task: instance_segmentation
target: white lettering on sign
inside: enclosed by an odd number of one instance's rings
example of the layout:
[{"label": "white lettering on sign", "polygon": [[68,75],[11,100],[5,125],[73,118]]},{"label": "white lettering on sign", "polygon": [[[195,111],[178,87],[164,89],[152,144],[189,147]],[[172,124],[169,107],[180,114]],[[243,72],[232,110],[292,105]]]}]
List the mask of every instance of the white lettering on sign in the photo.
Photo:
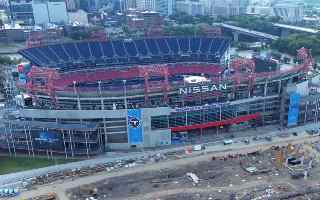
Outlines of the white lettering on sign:
[{"label": "white lettering on sign", "polygon": [[227,84],[215,84],[211,85],[207,85],[193,86],[189,87],[179,88],[179,94],[184,95],[194,94],[201,93],[211,92],[218,91],[226,90],[227,88]]}]

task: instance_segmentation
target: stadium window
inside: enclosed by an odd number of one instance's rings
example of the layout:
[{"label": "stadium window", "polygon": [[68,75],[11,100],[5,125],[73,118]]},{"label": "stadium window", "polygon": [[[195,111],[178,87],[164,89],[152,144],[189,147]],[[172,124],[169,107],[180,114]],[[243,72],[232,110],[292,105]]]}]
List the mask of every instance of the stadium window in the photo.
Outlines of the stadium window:
[{"label": "stadium window", "polygon": [[152,130],[157,129],[161,129],[168,128],[169,126],[168,120],[168,116],[164,115],[160,116],[151,117],[151,126]]}]

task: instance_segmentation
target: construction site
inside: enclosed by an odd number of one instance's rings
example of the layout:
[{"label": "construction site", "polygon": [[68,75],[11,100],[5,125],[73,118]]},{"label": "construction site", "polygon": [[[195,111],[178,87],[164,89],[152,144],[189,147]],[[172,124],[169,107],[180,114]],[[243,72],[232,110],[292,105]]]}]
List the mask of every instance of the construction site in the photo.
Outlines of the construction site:
[{"label": "construction site", "polygon": [[158,171],[153,171],[140,173],[108,179],[92,184],[79,187],[70,192],[70,199],[97,199],[153,199],[180,200],[228,199],[292,199],[320,199],[320,189],[318,184],[320,168],[316,168],[316,158],[313,154],[314,149],[308,145],[289,145],[285,148],[274,147],[264,151],[257,151],[245,155],[239,154],[226,157],[214,157],[210,160],[199,162],[200,163],[186,165],[177,169],[162,169]]},{"label": "construction site", "polygon": [[[20,199],[45,200],[139,200],[217,200],[234,199],[249,200],[268,199],[318,200],[320,196],[319,180],[320,172],[319,158],[320,152],[320,142],[318,134],[311,134],[307,132],[301,133],[289,132],[291,133],[281,133],[273,142],[263,141],[259,144],[244,144],[240,141],[227,146],[218,147],[208,146],[204,148],[186,147],[178,151],[169,151],[141,157],[136,159],[123,159],[112,162],[102,163],[85,167],[67,170],[32,178],[21,191]],[[215,148],[221,149],[216,152]]]},{"label": "construction site", "polygon": [[211,160],[202,161],[197,163],[184,165],[178,168],[164,169],[153,171],[132,174],[108,179],[92,184],[82,186],[70,191],[69,196],[71,200],[86,199],[146,199],[187,200],[228,199],[232,200],[239,199],[247,200],[260,199],[320,199],[320,191],[318,183],[320,169],[317,165],[317,153],[312,145],[289,145],[286,147],[275,147],[262,151],[258,151],[245,154],[238,154],[221,157],[211,157]]}]

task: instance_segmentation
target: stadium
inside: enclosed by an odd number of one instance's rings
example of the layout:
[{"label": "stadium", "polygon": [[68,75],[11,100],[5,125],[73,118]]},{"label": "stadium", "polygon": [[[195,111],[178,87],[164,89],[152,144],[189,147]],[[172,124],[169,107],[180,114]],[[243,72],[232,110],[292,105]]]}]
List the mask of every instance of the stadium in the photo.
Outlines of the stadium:
[{"label": "stadium", "polygon": [[[20,109],[16,112],[9,112],[5,118],[6,128],[4,141],[1,147],[11,153],[24,152],[30,155],[47,154],[61,154],[67,157],[96,155],[106,151],[120,149],[124,150],[156,147],[185,142],[191,138],[195,140],[213,135],[226,133],[236,129],[242,129],[270,125],[287,126],[290,100],[286,89],[289,85],[302,83],[311,69],[313,62],[308,50],[303,48],[298,51],[299,64],[285,70],[275,67],[260,67],[251,59],[230,59],[230,39],[221,37],[196,37],[170,37],[135,39],[126,39],[106,41],[85,41],[46,45],[26,48],[19,51],[31,64],[22,64],[18,66],[19,76],[17,87],[22,91]],[[315,115],[310,115],[303,121],[301,116],[295,123],[300,124],[314,120]],[[297,115],[308,113],[307,109],[299,109]]]}]

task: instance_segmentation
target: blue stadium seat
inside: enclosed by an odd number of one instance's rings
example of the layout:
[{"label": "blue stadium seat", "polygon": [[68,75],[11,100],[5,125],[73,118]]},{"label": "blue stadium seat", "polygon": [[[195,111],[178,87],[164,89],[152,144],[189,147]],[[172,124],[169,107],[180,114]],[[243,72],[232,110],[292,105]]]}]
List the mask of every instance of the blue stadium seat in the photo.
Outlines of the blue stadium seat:
[{"label": "blue stadium seat", "polygon": [[73,60],[77,60],[81,57],[80,56],[78,52],[77,48],[76,48],[74,43],[68,43],[64,44],[64,49],[65,49],[67,54],[70,55]]},{"label": "blue stadium seat", "polygon": [[142,64],[182,62],[186,62],[190,61],[195,62],[219,62],[219,58],[223,55],[229,46],[230,42],[228,39],[216,38],[190,37],[192,38],[170,38],[144,39],[129,41],[117,40],[119,41],[95,42],[96,41],[89,42],[69,43],[52,45],[40,47],[29,48],[18,51],[21,54],[33,63],[39,66],[50,67],[59,67],[61,71],[73,71],[79,69],[112,66],[116,67],[125,65]]},{"label": "blue stadium seat", "polygon": [[136,57],[138,54],[137,49],[134,42],[130,41],[124,41],[124,43],[123,43],[127,52],[129,56],[134,57]]},{"label": "blue stadium seat", "polygon": [[163,54],[169,54],[170,52],[170,50],[166,41],[164,38],[158,38],[160,39],[156,39],[156,41],[159,47],[159,49],[162,53]]},{"label": "blue stadium seat", "polygon": [[43,47],[39,47],[38,50],[40,50],[46,57],[47,58],[49,59],[51,63],[58,63],[59,61],[59,59],[52,50],[49,50],[51,49],[47,46]]},{"label": "blue stadium seat", "polygon": [[189,39],[187,38],[178,38],[177,41],[178,39],[178,43],[181,51],[185,53],[187,53],[189,50]]},{"label": "blue stadium seat", "polygon": [[190,38],[190,50],[194,53],[198,53],[198,52],[200,49],[200,38]]},{"label": "blue stadium seat", "polygon": [[201,42],[200,50],[202,54],[207,54],[210,49],[212,39],[210,38],[203,38],[202,37]]},{"label": "blue stadium seat", "polygon": [[88,60],[91,56],[90,50],[87,42],[79,42],[81,43],[76,43],[76,45],[82,58],[86,60]]},{"label": "blue stadium seat", "polygon": [[55,51],[56,55],[59,56],[59,59],[64,60],[66,62],[68,59],[69,61],[69,56],[66,54],[64,50],[60,44],[56,44],[58,45],[51,45],[50,48]]},{"label": "blue stadium seat", "polygon": [[113,47],[111,43],[112,42],[101,42],[102,49],[103,51],[103,55],[106,57],[113,58],[115,54]]},{"label": "blue stadium seat", "polygon": [[30,53],[29,49],[24,49],[26,50],[21,50],[19,51],[21,55],[22,55],[28,59],[34,64],[38,66],[41,66],[43,63],[40,59],[34,56]]},{"label": "blue stadium seat", "polygon": [[40,60],[44,65],[49,66],[50,64],[50,60],[45,57],[42,52],[37,49],[39,48],[30,48],[29,51],[30,54]]},{"label": "blue stadium seat", "polygon": [[97,59],[102,57],[103,55],[100,44],[99,42],[90,42],[89,45],[91,52],[93,57]]},{"label": "blue stadium seat", "polygon": [[127,56],[126,53],[123,43],[121,40],[116,40],[118,41],[112,41],[112,42],[114,49],[114,50],[117,56],[118,55],[120,57],[125,57]]},{"label": "blue stadium seat", "polygon": [[220,55],[223,55],[224,53],[227,49],[229,45],[229,41],[225,39],[223,41],[222,39],[221,48],[220,46],[219,51]]},{"label": "blue stadium seat", "polygon": [[218,54],[218,50],[221,44],[221,42],[222,40],[218,38],[213,38],[211,45],[210,51],[210,55],[211,54],[213,55]]},{"label": "blue stadium seat", "polygon": [[145,40],[148,48],[151,54],[155,55],[159,55],[159,50],[156,43],[154,39],[147,39]]},{"label": "blue stadium seat", "polygon": [[148,55],[148,51],[145,43],[143,39],[142,41],[140,38],[140,40],[136,40],[134,41],[136,45],[138,52],[141,56],[146,56]]},{"label": "blue stadium seat", "polygon": [[174,54],[178,54],[179,52],[179,46],[176,38],[169,38],[165,39],[167,40],[167,45],[168,43],[169,47]]}]

